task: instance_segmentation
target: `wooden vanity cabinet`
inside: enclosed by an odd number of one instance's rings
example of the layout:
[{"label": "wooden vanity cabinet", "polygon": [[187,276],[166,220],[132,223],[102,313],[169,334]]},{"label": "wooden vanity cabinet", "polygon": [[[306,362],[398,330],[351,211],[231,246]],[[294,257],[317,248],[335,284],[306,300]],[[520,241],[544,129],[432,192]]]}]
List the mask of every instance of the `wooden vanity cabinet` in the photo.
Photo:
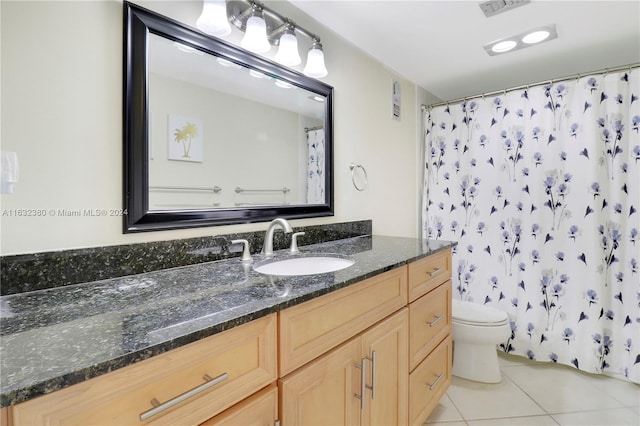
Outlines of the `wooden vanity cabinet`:
[{"label": "wooden vanity cabinet", "polygon": [[[327,425],[422,425],[451,383],[452,350],[451,331],[451,250],[444,250],[433,255],[391,270],[336,291],[113,372],[2,410],[1,417],[7,424],[24,425],[55,424],[93,425],[177,424],[184,425]],[[193,389],[202,391],[143,421],[140,416],[154,407]],[[206,386],[212,378],[220,381]]]},{"label": "wooden vanity cabinet", "polygon": [[410,325],[409,360],[410,367],[409,386],[409,425],[422,425],[451,384],[452,353],[451,324],[452,315],[451,256],[451,250],[447,250],[409,264],[409,294],[411,302],[409,306]]},{"label": "wooden vanity cabinet", "polygon": [[224,412],[201,424],[200,426],[272,426],[277,425],[278,419],[278,391],[275,383],[269,386],[230,408]]},{"label": "wooden vanity cabinet", "polygon": [[[165,424],[198,425],[276,381],[277,377],[276,352],[276,315],[273,314],[256,320],[107,374],[25,402],[12,407],[12,420],[15,425],[41,425],[45,424],[72,425],[108,425]],[[158,404],[165,409],[155,413],[151,410]],[[170,401],[177,402],[174,406],[168,407]]]},{"label": "wooden vanity cabinet", "polygon": [[407,423],[407,344],[408,312],[404,307],[398,312],[319,358],[279,380],[280,400],[280,417],[283,426],[290,425],[369,425],[373,424],[386,425],[403,425]]}]

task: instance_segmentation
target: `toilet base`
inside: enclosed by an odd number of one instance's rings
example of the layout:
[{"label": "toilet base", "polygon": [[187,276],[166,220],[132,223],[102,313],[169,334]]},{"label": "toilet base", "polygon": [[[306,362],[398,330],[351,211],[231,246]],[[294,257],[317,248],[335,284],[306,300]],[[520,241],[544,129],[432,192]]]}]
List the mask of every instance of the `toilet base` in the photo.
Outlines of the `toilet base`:
[{"label": "toilet base", "polygon": [[[452,375],[469,380],[486,383],[498,383],[502,380],[498,362],[497,348],[495,344],[470,344],[462,342],[457,342],[454,338],[453,360]],[[456,357],[456,353],[461,353],[465,355]]]}]

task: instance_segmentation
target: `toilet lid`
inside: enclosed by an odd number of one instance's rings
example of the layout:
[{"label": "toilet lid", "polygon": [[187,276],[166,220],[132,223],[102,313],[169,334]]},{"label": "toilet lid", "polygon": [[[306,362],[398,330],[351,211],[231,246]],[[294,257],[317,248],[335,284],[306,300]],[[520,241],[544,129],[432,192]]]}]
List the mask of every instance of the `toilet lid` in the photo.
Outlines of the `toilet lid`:
[{"label": "toilet lid", "polygon": [[457,321],[472,324],[476,323],[481,324],[489,324],[496,325],[505,323],[508,321],[508,317],[506,313],[498,309],[492,307],[470,302],[453,299],[452,302],[452,318]]}]

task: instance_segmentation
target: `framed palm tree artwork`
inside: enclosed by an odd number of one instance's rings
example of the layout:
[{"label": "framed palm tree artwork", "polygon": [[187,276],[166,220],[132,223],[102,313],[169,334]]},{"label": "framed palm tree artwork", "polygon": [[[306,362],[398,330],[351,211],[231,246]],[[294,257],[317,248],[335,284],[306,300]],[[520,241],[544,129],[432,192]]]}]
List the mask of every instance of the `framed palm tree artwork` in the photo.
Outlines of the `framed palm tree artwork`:
[{"label": "framed palm tree artwork", "polygon": [[168,120],[168,159],[171,160],[195,162],[203,162],[203,124],[201,120],[173,115],[169,115]]}]

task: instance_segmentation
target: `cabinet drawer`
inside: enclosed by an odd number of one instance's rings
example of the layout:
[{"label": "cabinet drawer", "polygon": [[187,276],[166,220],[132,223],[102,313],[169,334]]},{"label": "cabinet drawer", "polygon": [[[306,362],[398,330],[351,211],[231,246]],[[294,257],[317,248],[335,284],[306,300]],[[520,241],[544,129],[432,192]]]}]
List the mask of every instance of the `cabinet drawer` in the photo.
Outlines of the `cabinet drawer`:
[{"label": "cabinet drawer", "polygon": [[451,382],[452,348],[452,341],[450,335],[436,347],[436,349],[410,374],[409,383],[410,407],[410,425],[422,425],[447,389]]},{"label": "cabinet drawer", "polygon": [[451,251],[447,249],[412,263],[408,265],[409,271],[409,300],[412,301],[433,289],[451,278]]},{"label": "cabinet drawer", "polygon": [[[276,380],[276,318],[274,314],[237,327],[113,372],[31,400],[13,407],[13,417],[16,425],[58,424],[92,425],[97,424],[169,424],[196,425],[208,419]],[[154,407],[151,401],[156,399],[161,405],[179,396],[189,396],[173,406],[142,421],[141,415]],[[215,380],[210,387],[203,387],[205,375]],[[190,395],[183,395],[192,390],[200,390]]]},{"label": "cabinet drawer", "polygon": [[275,425],[278,418],[278,391],[277,386],[273,384],[222,413],[211,419],[201,424],[200,426],[236,426],[240,425],[245,426],[271,426]]},{"label": "cabinet drawer", "polygon": [[410,369],[413,370],[427,354],[431,352],[434,348],[451,330],[451,300],[452,294],[451,281],[448,281],[411,303],[409,308],[410,316]]},{"label": "cabinet drawer", "polygon": [[345,288],[279,312],[279,335],[280,377],[285,375],[343,342],[406,305],[407,301],[407,267],[403,266],[392,270]]}]

